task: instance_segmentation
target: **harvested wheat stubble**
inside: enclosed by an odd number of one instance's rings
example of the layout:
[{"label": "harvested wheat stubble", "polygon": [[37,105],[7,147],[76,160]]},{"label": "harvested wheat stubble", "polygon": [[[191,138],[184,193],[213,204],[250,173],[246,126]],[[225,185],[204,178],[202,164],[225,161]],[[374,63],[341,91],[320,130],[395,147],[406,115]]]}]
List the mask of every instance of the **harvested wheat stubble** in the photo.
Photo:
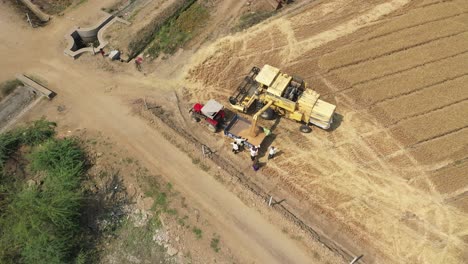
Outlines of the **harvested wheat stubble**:
[{"label": "harvested wheat stubble", "polygon": [[394,53],[388,56],[379,57],[373,60],[366,60],[361,63],[353,65],[333,71],[333,73],[340,76],[345,79],[353,85],[358,83],[365,82],[383,77],[391,74],[395,74],[415,67],[419,67],[444,59],[449,58],[468,51],[468,47],[467,43],[468,37],[468,32],[467,32],[430,42],[426,44]]},{"label": "harvested wheat stubble", "polygon": [[389,129],[396,135],[402,134],[410,136],[402,138],[400,139],[407,145],[412,145],[417,144],[448,135],[453,131],[457,131],[464,128],[468,127],[468,120],[467,116],[468,104],[468,100],[450,106],[405,120],[399,123],[396,127]]},{"label": "harvested wheat stubble", "polygon": [[383,131],[381,132],[373,133],[373,134],[363,137],[363,140],[377,153],[381,156],[386,156],[400,149],[398,145],[394,143],[392,139],[393,139],[389,134]]},{"label": "harvested wheat stubble", "polygon": [[[353,9],[347,8],[336,1],[326,1],[324,5],[318,6],[313,9],[291,18],[291,25],[295,36],[298,41],[304,40],[310,37],[312,32],[322,32],[328,28],[332,28],[343,23],[343,21],[350,20],[358,15],[368,11],[370,9],[369,5],[362,1],[357,0],[353,0],[346,3],[349,5],[353,5]],[[376,5],[384,1],[375,1]],[[317,19],[308,19],[311,17],[317,17]]]},{"label": "harvested wheat stubble", "polygon": [[467,140],[468,136],[468,129],[462,129],[460,131],[446,135],[446,136],[437,138],[417,145],[410,149],[410,153],[423,165],[431,165],[446,161],[457,160],[459,159],[468,153],[468,144]]},{"label": "harvested wheat stubble", "polygon": [[[465,193],[464,195],[458,198],[451,201],[450,200],[450,204],[454,206],[462,211],[466,213],[468,213],[468,194]],[[464,238],[468,240],[468,236],[467,236]]]},{"label": "harvested wheat stubble", "polygon": [[370,111],[375,116],[376,116],[386,125],[394,124],[403,120],[432,111],[458,103],[464,100],[468,99],[468,90],[466,86],[468,82],[468,74],[459,78],[436,85],[420,91],[404,96],[399,97],[394,100],[387,101],[373,106]]},{"label": "harvested wheat stubble", "polygon": [[[468,14],[464,14],[447,20],[432,22],[411,28],[401,30],[391,34],[364,42],[351,44],[332,53],[324,55],[320,62],[320,66],[325,69],[331,70],[358,63],[379,57],[389,55],[396,52],[421,45],[444,38],[461,33],[468,30]],[[431,30],[437,27],[437,31]]]},{"label": "harvested wheat stubble", "polygon": [[398,19],[394,19],[387,21],[367,35],[362,41],[366,41],[369,39],[380,37],[399,31],[406,28],[414,27],[440,20],[445,20],[455,16],[460,15],[467,11],[468,11],[468,5],[461,5],[466,0],[458,0],[460,1],[447,2],[443,2],[439,4],[427,6],[427,7],[415,9],[411,9],[398,17]]},{"label": "harvested wheat stubble", "polygon": [[468,161],[466,160],[461,162],[461,164],[453,164],[436,171],[432,173],[430,177],[431,181],[435,184],[437,190],[442,193],[449,194],[454,191],[468,187],[468,177],[465,176],[468,175]]},{"label": "harvested wheat stubble", "polygon": [[428,6],[437,5],[444,2],[450,2],[453,0],[423,0],[418,2],[416,6],[419,7],[424,7]]},{"label": "harvested wheat stubble", "polygon": [[357,85],[352,89],[345,93],[356,99],[356,103],[365,106],[371,106],[376,103],[382,102],[386,100],[392,99],[429,88],[462,76],[468,73],[468,52],[449,59],[445,59],[420,67],[409,70],[397,75],[393,75],[363,84]]}]

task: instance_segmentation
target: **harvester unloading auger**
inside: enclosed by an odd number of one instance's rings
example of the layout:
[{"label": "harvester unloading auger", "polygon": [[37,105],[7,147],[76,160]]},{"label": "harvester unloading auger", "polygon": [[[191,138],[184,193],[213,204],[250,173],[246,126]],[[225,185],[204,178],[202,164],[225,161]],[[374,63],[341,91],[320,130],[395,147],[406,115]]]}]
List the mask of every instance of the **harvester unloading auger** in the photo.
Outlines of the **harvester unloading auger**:
[{"label": "harvester unloading auger", "polygon": [[[235,94],[228,99],[232,107],[237,110],[246,113],[255,102],[260,103],[261,108],[253,117],[252,127],[255,128],[257,119],[259,115],[263,118],[268,119],[272,119],[276,113],[289,119],[295,120],[304,123],[300,127],[300,131],[306,133],[311,131],[309,124],[315,125],[324,129],[328,129],[332,125],[336,106],[319,99],[320,95],[315,91],[311,89],[307,89],[306,84],[302,79],[281,73],[279,69],[269,65],[264,65],[261,70],[257,67],[253,67],[251,71],[238,88]],[[253,128],[250,133],[255,133]]]}]

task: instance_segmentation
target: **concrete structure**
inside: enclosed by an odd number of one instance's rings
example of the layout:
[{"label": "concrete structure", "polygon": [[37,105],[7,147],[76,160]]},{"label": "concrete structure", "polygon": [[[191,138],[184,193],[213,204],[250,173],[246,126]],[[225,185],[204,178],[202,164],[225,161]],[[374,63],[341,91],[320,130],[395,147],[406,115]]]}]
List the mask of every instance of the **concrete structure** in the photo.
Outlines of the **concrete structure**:
[{"label": "concrete structure", "polygon": [[28,77],[22,74],[17,74],[16,76],[17,80],[21,81],[25,86],[30,87],[36,91],[49,99],[53,98],[56,94],[52,91]]},{"label": "concrete structure", "polygon": [[[75,59],[85,52],[90,52],[96,54],[100,49],[105,47],[108,43],[103,37],[104,31],[111,25],[115,22],[118,21],[125,24],[130,24],[129,22],[106,13],[106,17],[105,17],[98,23],[94,27],[86,28],[82,28],[76,27],[68,33],[65,37],[67,39],[68,45],[64,51],[65,55],[67,55]],[[96,47],[85,46],[88,43],[92,43],[96,41],[100,44]]]}]

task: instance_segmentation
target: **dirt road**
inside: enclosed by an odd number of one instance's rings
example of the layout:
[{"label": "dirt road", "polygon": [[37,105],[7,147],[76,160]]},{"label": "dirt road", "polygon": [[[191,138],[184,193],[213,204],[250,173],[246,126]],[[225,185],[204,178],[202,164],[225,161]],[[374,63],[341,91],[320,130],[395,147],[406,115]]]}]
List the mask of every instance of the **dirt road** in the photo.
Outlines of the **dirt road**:
[{"label": "dirt road", "polygon": [[[128,150],[128,154],[144,162],[145,166],[166,177],[194,203],[198,204],[204,213],[211,215],[212,221],[228,247],[237,253],[244,263],[311,263],[312,259],[306,249],[269,222],[253,208],[247,206],[212,177],[195,165],[189,158],[152,129],[143,121],[129,112],[127,97],[115,96],[109,90],[122,94],[149,93],[153,94],[164,93],[163,89],[172,89],[177,86],[177,79],[170,82],[152,77],[145,78],[134,71],[132,65],[124,65],[119,69],[109,69],[105,71],[99,68],[99,57],[88,58],[84,57],[76,62],[63,55],[64,40],[63,36],[72,26],[84,21],[97,21],[100,5],[106,4],[101,2],[97,5],[89,1],[62,17],[54,18],[53,22],[46,27],[32,30],[22,20],[7,7],[0,8],[0,58],[0,81],[8,79],[18,72],[25,72],[38,76],[46,81],[49,87],[59,95],[51,102],[43,101],[31,116],[46,115],[50,118],[57,120],[64,129],[85,128],[93,128],[110,137]],[[67,109],[65,114],[57,112],[53,107],[57,105],[65,105]]]}]

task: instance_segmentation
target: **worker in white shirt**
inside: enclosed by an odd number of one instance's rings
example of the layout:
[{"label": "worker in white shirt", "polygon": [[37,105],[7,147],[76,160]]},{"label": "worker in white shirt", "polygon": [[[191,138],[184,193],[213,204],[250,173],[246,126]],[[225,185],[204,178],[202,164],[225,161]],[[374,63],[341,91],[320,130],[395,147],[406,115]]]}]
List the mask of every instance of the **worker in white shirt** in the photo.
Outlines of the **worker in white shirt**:
[{"label": "worker in white shirt", "polygon": [[236,154],[239,152],[239,145],[235,142],[233,142],[231,143],[232,147],[232,151],[235,155]]},{"label": "worker in white shirt", "polygon": [[239,150],[242,150],[244,146],[244,141],[245,143],[246,139],[239,137],[240,138],[235,138],[234,140],[237,144],[239,146]]},{"label": "worker in white shirt", "polygon": [[256,146],[252,146],[250,149],[251,160],[254,161],[256,158],[258,154],[258,148]]},{"label": "worker in white shirt", "polygon": [[269,149],[269,152],[268,159],[272,159],[277,152],[279,150],[277,149],[273,146],[272,145]]}]

